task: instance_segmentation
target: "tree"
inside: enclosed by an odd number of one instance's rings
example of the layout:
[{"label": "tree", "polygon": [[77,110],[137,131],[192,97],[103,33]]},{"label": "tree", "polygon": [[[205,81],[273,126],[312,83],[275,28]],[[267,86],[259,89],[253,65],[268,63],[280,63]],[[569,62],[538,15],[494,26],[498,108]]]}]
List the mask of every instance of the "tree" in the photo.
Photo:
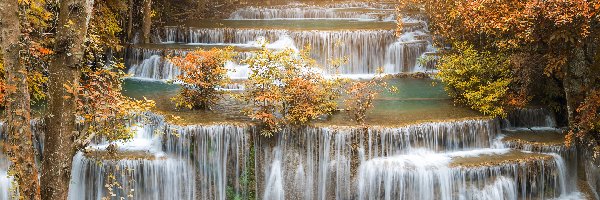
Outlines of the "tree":
[{"label": "tree", "polygon": [[[521,101],[527,101],[526,95],[546,104],[557,104],[562,105],[558,112],[564,113],[571,129],[578,132],[577,123],[581,118],[577,109],[585,104],[592,91],[598,90],[600,83],[600,76],[598,72],[600,60],[598,49],[600,45],[600,1],[579,0],[563,1],[559,0],[539,1],[521,1],[517,0],[499,1],[478,1],[460,0],[456,1],[440,0],[411,0],[402,2],[399,11],[414,8],[425,10],[430,22],[430,28],[436,36],[438,45],[456,44],[464,41],[480,52],[488,51],[493,54],[500,53],[505,55],[509,58],[511,73],[520,77],[513,80],[511,88],[518,88],[516,97],[521,97]],[[597,141],[588,138],[600,138],[600,134],[596,132],[578,133],[583,142]],[[558,98],[555,92],[557,88],[562,92]],[[542,70],[535,70],[540,66]]]},{"label": "tree", "polygon": [[438,67],[439,72],[436,76],[446,84],[446,92],[459,103],[467,105],[473,109],[490,116],[504,116],[508,107],[509,101],[509,87],[513,83],[508,60],[503,54],[494,54],[488,51],[480,52],[474,49],[473,46],[465,43],[460,43],[455,45],[452,51],[443,56]]},{"label": "tree", "polygon": [[341,79],[326,79],[319,71],[315,70],[315,61],[310,58],[306,49],[298,53],[291,49],[275,52],[264,47],[246,61],[251,72],[241,99],[249,105],[245,109],[245,113],[250,117],[261,122],[264,127],[261,134],[267,137],[273,136],[277,132],[281,130],[283,126],[292,125],[303,125],[322,116],[332,114],[337,108],[337,100],[342,92]]},{"label": "tree", "polygon": [[21,34],[20,16],[19,1],[15,0],[0,1],[0,7],[2,30],[1,28],[2,44],[3,66],[5,70],[5,78],[6,84],[3,88],[6,93],[5,97],[7,117],[7,121],[8,145],[5,147],[12,163],[11,169],[18,184],[19,196],[20,199],[40,199],[40,186],[38,180],[38,172],[35,162],[35,154],[33,146],[33,137],[30,125],[31,116],[30,113],[30,99],[28,87],[28,73],[20,54],[23,49],[23,44],[20,40]]},{"label": "tree", "polygon": [[152,23],[152,0],[143,0],[143,14],[142,33],[143,43],[150,43],[150,35]]},{"label": "tree", "polygon": [[84,44],[85,37],[87,33],[89,20],[92,14],[93,0],[65,0],[60,2],[56,38],[56,43],[54,48],[55,56],[48,69],[49,75],[49,99],[48,106],[49,114],[45,117],[47,122],[41,180],[43,199],[53,200],[60,199],[67,199],[70,179],[70,170],[72,166],[72,157],[76,153],[75,144],[77,134],[76,123],[76,118],[78,103],[78,92],[81,70],[83,66]]},{"label": "tree", "polygon": [[[348,96],[344,99],[344,103],[346,107],[345,110],[356,123],[362,126],[366,125],[365,123],[367,115],[368,110],[374,107],[373,101],[381,92],[388,91],[393,93],[397,92],[397,88],[393,86],[389,86],[384,80],[384,77],[375,76],[371,79],[367,81],[357,81],[349,83],[349,86],[346,88],[345,92]],[[382,69],[378,69],[378,74],[381,74]]]},{"label": "tree", "polygon": [[198,50],[188,53],[183,57],[175,57],[169,60],[180,68],[181,72],[176,81],[181,82],[182,86],[181,90],[172,100],[178,108],[199,109],[211,109],[220,99],[223,94],[222,88],[228,83],[227,70],[225,67],[225,63],[230,60],[233,55],[233,48],[227,48],[223,50],[213,49],[209,51]]}]

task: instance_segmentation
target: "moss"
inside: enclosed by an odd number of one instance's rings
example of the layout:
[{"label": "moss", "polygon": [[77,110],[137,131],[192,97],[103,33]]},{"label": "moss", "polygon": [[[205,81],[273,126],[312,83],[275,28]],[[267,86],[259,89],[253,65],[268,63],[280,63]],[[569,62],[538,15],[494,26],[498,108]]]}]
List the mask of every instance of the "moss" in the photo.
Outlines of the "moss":
[{"label": "moss", "polygon": [[251,145],[249,155],[249,159],[247,160],[245,169],[242,173],[240,180],[240,191],[236,192],[233,186],[229,185],[228,184],[226,194],[228,199],[235,200],[253,200],[257,199],[256,196],[255,161],[255,150],[254,145]]}]

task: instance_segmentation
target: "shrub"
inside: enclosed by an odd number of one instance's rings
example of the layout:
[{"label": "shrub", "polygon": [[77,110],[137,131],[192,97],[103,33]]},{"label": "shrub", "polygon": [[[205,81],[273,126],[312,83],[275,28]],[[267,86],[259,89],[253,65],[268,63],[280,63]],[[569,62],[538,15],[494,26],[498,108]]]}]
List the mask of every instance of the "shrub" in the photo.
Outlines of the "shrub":
[{"label": "shrub", "polygon": [[308,56],[309,49],[298,52],[291,49],[275,52],[264,47],[257,54],[246,61],[251,71],[244,94],[240,98],[248,104],[244,111],[248,116],[261,122],[264,128],[261,135],[268,137],[281,130],[283,125],[302,125],[321,116],[332,114],[337,108],[337,100],[342,92],[341,79],[326,79],[315,67],[315,61]]},{"label": "shrub", "polygon": [[[368,81],[362,81],[354,82],[350,83],[346,90],[347,97],[343,100],[346,107],[346,111],[355,122],[361,125],[365,125],[365,122],[368,110],[374,107],[373,100],[382,92],[387,90],[391,92],[397,92],[397,88],[393,86],[388,86],[387,82],[384,82],[384,78],[382,76],[381,78],[377,76]],[[382,70],[378,70],[379,74]]]},{"label": "shrub", "polygon": [[182,57],[175,57],[170,59],[173,63],[181,69],[181,74],[177,76],[176,80],[182,83],[182,89],[172,100],[178,108],[199,109],[211,109],[219,100],[222,97],[223,91],[219,89],[228,83],[227,70],[224,64],[231,59],[233,49],[229,47],[223,50],[213,49],[209,51],[199,50],[191,52]]},{"label": "shrub", "polygon": [[509,87],[512,82],[512,78],[508,58],[504,55],[499,53],[495,54],[485,51],[480,52],[474,49],[473,46],[466,43],[459,43],[454,45],[453,51],[442,56],[438,67],[439,71],[437,75],[446,85],[446,90],[452,98],[458,102],[469,106],[473,109],[491,116],[504,116],[507,108],[506,97],[509,96]]}]

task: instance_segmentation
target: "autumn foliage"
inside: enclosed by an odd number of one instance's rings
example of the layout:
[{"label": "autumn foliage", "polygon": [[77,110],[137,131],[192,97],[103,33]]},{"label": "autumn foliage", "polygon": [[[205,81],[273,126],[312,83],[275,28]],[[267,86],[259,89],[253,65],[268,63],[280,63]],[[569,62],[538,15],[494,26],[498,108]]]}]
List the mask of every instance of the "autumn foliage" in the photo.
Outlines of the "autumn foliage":
[{"label": "autumn foliage", "polygon": [[132,120],[140,113],[148,111],[154,106],[154,102],[150,100],[137,100],[127,97],[122,94],[122,78],[126,75],[123,71],[124,67],[123,63],[113,63],[113,64],[102,68],[91,71],[86,70],[80,87],[75,89],[65,85],[66,89],[78,94],[78,116],[80,116],[82,128],[81,135],[78,136],[82,142],[80,148],[84,147],[95,137],[100,137],[112,141],[125,140],[130,139],[133,135],[127,122]]},{"label": "autumn foliage", "polygon": [[297,52],[291,49],[280,51],[273,51],[264,47],[255,55],[247,60],[251,73],[246,83],[246,90],[241,96],[242,100],[248,104],[244,112],[252,118],[261,122],[263,127],[261,135],[269,137],[281,130],[283,126],[292,125],[303,125],[322,116],[332,114],[337,108],[337,100],[343,92],[340,79],[327,79],[319,72],[315,70],[315,61],[308,56],[308,50]]},{"label": "autumn foliage", "polygon": [[393,86],[389,86],[385,80],[386,77],[376,76],[371,79],[366,81],[356,81],[347,83],[344,93],[345,91],[346,96],[344,100],[345,109],[346,111],[354,121],[360,125],[366,125],[365,121],[367,117],[367,111],[374,107],[373,101],[381,92],[388,91],[393,93],[397,92],[397,88]]},{"label": "autumn foliage", "polygon": [[198,50],[188,53],[182,57],[175,57],[170,59],[173,63],[181,69],[181,74],[177,76],[177,81],[182,84],[182,89],[176,96],[171,99],[175,102],[177,107],[192,109],[210,109],[217,104],[223,93],[222,89],[229,81],[227,74],[227,70],[225,67],[225,63],[230,60],[233,55],[231,47],[224,49],[213,49],[209,51]]},{"label": "autumn foliage", "polygon": [[439,72],[436,76],[446,84],[446,92],[458,102],[469,106],[473,109],[481,112],[487,115],[504,117],[508,107],[508,94],[510,91],[510,85],[514,82],[511,74],[507,57],[502,54],[494,54],[488,51],[481,52],[473,49],[473,46],[465,43],[457,43],[452,51],[443,56],[438,67]]},{"label": "autumn foliage", "polygon": [[[494,83],[503,83],[497,87],[490,85],[479,88],[483,91],[487,87],[494,87],[497,93],[488,99],[480,95],[476,96],[482,104],[476,106],[484,110],[505,105],[523,106],[531,102],[549,106],[561,116],[565,116],[567,122],[573,132],[568,137],[571,142],[575,136],[588,144],[599,145],[600,134],[590,125],[599,120],[598,110],[594,109],[595,97],[593,91],[598,91],[600,84],[600,56],[598,49],[600,45],[600,1],[570,0],[527,1],[513,0],[502,1],[442,0],[401,0],[398,9],[400,16],[407,11],[423,11],[427,17],[437,45],[443,47],[450,45],[465,44],[475,51],[488,54],[487,56],[503,55],[508,61],[508,72],[505,65],[487,66],[485,70],[512,76],[512,81],[507,84],[501,80],[509,80],[506,76],[472,75],[449,71],[449,66],[456,64],[457,56],[463,55],[460,48],[443,51],[441,66],[446,67],[439,72],[448,80],[459,80],[449,86],[453,91],[474,81],[468,77],[477,79],[482,77]],[[462,70],[475,71],[482,65],[475,63],[467,63],[463,61],[466,67]],[[464,99],[472,92],[460,91],[455,95]],[[502,110],[498,110],[486,113],[494,115]],[[400,24],[399,32],[403,30]]]},{"label": "autumn foliage", "polygon": [[[583,103],[578,107],[577,112],[579,113],[578,117],[577,122],[567,136],[567,145],[571,145],[574,144],[576,138],[584,138],[588,140],[593,140],[587,144],[596,144],[600,142],[596,137],[588,137],[591,135],[596,135],[600,134],[600,91],[595,90],[591,92]],[[595,150],[595,157],[600,157],[600,146],[592,146]]]}]

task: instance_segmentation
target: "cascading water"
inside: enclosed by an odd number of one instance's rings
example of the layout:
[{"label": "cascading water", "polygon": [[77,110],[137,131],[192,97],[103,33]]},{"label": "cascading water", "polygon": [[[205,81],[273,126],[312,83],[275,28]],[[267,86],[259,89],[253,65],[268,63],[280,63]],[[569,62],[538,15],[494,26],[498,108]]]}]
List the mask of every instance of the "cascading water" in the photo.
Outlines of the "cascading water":
[{"label": "cascading water", "polygon": [[[118,196],[125,196],[132,195],[131,199],[228,199],[227,192],[232,191],[244,198],[244,191],[249,190],[240,181],[247,171],[247,164],[249,157],[249,134],[251,130],[244,126],[223,125],[201,126],[178,126],[167,124],[162,117],[149,113],[150,122],[142,127],[133,126],[137,133],[131,141],[117,143],[118,147],[117,158],[112,157],[104,151],[109,143],[104,142],[97,145],[93,145],[87,153],[78,153],[74,159],[70,192],[70,199],[100,199],[109,195],[111,191]],[[106,185],[112,180],[118,183],[121,187],[110,185],[110,191]]]},{"label": "cascading water", "polygon": [[[85,153],[78,153],[74,160],[70,199],[100,199],[110,194],[108,188],[118,196],[132,195],[132,199],[229,199],[233,193],[242,199],[255,189],[259,197],[265,199],[396,199],[400,198],[441,199],[527,199],[560,197],[577,190],[569,179],[568,163],[558,154],[541,152],[537,153],[506,149],[508,145],[493,147],[500,132],[500,120],[469,120],[463,121],[427,123],[395,128],[373,127],[366,129],[347,127],[310,127],[302,129],[289,129],[277,136],[274,145],[263,138],[253,138],[254,147],[250,147],[254,128],[244,125],[205,125],[179,126],[171,125],[159,116],[150,114],[150,123],[142,126],[133,126],[137,133],[133,140],[119,143],[116,159],[102,153],[109,143],[100,142]],[[252,172],[257,180],[256,185],[248,185],[242,182],[253,167],[247,164],[252,159],[256,159],[256,171]],[[249,152],[255,147],[260,156],[252,157]],[[121,187],[110,185],[106,183],[119,183]]]},{"label": "cascading water", "polygon": [[353,3],[336,4],[328,7],[326,6],[312,6],[300,4],[287,5],[283,6],[259,7],[249,7],[236,10],[230,15],[229,19],[234,19],[238,20],[245,19],[270,19],[293,18],[297,19],[308,18],[341,18],[364,19],[394,19],[394,6],[379,5],[360,2],[351,2]]},{"label": "cascading water", "polygon": [[[99,199],[112,195],[134,199],[248,199],[255,197],[262,199],[457,199],[541,199],[570,196],[577,193],[577,169],[572,159],[577,157],[575,149],[556,143],[525,143],[518,137],[511,137],[520,131],[531,130],[545,138],[547,129],[557,132],[555,116],[542,109],[515,110],[506,120],[486,119],[423,123],[398,127],[351,127],[323,126],[287,129],[273,138],[258,137],[259,128],[244,124],[172,125],[160,116],[148,113],[149,123],[131,122],[136,134],[132,141],[118,142],[116,152],[105,151],[110,143],[101,140],[74,157],[69,199]],[[237,70],[228,74],[233,78],[245,79],[250,72],[239,62],[253,55],[252,51],[260,47],[260,41],[271,41],[270,49],[312,47],[311,54],[321,65],[327,65],[332,58],[348,57],[348,62],[338,70],[345,74],[374,74],[377,67],[383,67],[386,73],[410,72],[428,70],[419,66],[417,61],[423,54],[433,51],[425,22],[406,18],[405,32],[397,39],[392,29],[355,29],[333,28],[322,30],[293,27],[294,23],[309,20],[305,18],[347,18],[338,21],[352,19],[356,22],[391,17],[393,7],[367,3],[314,6],[300,5],[243,8],[230,15],[232,20],[248,22],[254,19],[296,18],[288,21],[290,28],[258,28],[167,26],[156,35],[163,44],[135,45],[128,50],[129,73],[136,77],[156,79],[173,79],[182,72],[164,58],[170,55],[184,55],[191,50],[232,45],[241,54],[225,67]],[[8,162],[0,158],[0,200],[6,200],[11,179],[6,174]],[[598,190],[600,184],[597,166],[586,162],[586,179],[591,188]],[[43,134],[36,134],[37,148],[42,149]]]},{"label": "cascading water", "polygon": [[509,113],[507,118],[505,121],[504,126],[508,128],[513,127],[524,127],[528,128],[533,127],[556,127],[556,120],[554,114],[548,110],[543,108],[527,108],[525,109],[518,109],[513,111]]},{"label": "cascading water", "polygon": [[[193,175],[193,169],[187,161],[181,160],[158,157],[151,159],[142,159],[128,158],[121,160],[100,160],[87,158],[82,153],[78,153],[74,158],[72,178],[69,195],[69,199],[93,199],[100,200],[113,194],[119,197],[130,197],[130,199],[181,200],[191,200],[196,199],[195,188],[195,178]],[[113,182],[119,185],[110,185]]]},{"label": "cascading water", "polygon": [[167,60],[163,59],[163,57],[158,55],[154,55],[149,58],[144,60],[141,64],[137,65],[133,65],[129,70],[129,74],[131,74],[137,77],[149,78],[154,79],[173,79],[181,73],[179,68],[177,67],[171,62]]},{"label": "cascading water", "polygon": [[[376,158],[363,163],[360,168],[358,178],[359,199],[458,199],[469,195],[467,188],[478,187],[482,186],[487,187],[489,183],[493,183],[494,177],[511,177],[514,183],[522,185],[509,190],[518,190],[526,199],[528,195],[540,195],[544,198],[544,187],[552,187],[557,188],[564,187],[564,183],[555,183],[554,180],[566,178],[555,173],[556,167],[549,167],[545,165],[554,166],[550,160],[547,164],[545,159],[536,160],[529,162],[510,161],[512,163],[487,166],[463,167],[459,165],[453,166],[453,157],[468,157],[485,156],[510,153],[508,149],[481,149],[469,151],[437,154],[425,151],[419,151],[404,155]],[[556,197],[565,192],[561,190],[552,193],[550,197]],[[549,175],[538,176],[540,172]],[[491,199],[500,199],[500,195]]]},{"label": "cascading water", "polygon": [[[403,42],[396,42],[393,30],[366,30],[344,31],[300,31],[278,30],[219,28],[190,28],[186,38],[176,39],[179,41],[197,44],[252,44],[259,40],[273,41],[278,42],[289,38],[293,42],[289,45],[284,45],[279,48],[293,48],[297,49],[311,46],[311,56],[317,60],[320,65],[329,66],[332,59],[347,58],[348,62],[339,68],[339,73],[346,74],[374,74],[379,67],[385,67],[386,73],[394,73],[419,71],[417,60],[424,53],[428,50],[429,43],[423,40]],[[130,73],[137,77],[152,78],[165,78],[165,75],[156,75],[160,73],[169,73],[174,70],[170,64],[162,63],[162,59],[152,56],[144,56],[144,60],[140,63],[131,65]],[[254,44],[257,49],[261,44]],[[328,71],[334,72],[332,68]]]},{"label": "cascading water", "polygon": [[[387,73],[415,72],[432,70],[421,66],[417,61],[424,53],[435,51],[430,44],[426,22],[415,16],[403,19],[403,36],[396,39],[394,28],[383,23],[381,27],[371,28],[356,27],[349,29],[344,26],[333,28],[328,27],[324,30],[310,28],[311,21],[317,18],[328,19],[338,19],[349,26],[353,26],[352,20],[362,19],[385,18],[394,20],[394,7],[386,4],[366,3],[344,3],[328,5],[310,6],[300,4],[283,6],[242,8],[232,13],[230,19],[222,22],[233,22],[251,19],[249,23],[272,19],[289,19],[282,25],[275,27],[252,25],[243,28],[222,26],[206,28],[194,25],[165,26],[158,33],[156,37],[164,44],[200,45],[243,46],[251,46],[255,48],[260,48],[260,41],[268,41],[274,43],[284,43],[272,49],[290,48],[299,49],[310,46],[311,50],[310,54],[321,66],[325,67],[324,73],[359,74],[375,74],[380,67]],[[154,56],[145,56],[141,58],[135,54],[130,54],[135,62],[131,63],[129,72],[136,77],[156,79],[171,79],[179,73],[172,64]],[[332,60],[347,58],[345,63],[336,68],[330,67]],[[235,73],[235,78],[248,78]],[[328,22],[335,27],[336,23]]]},{"label": "cascading water", "polygon": [[250,148],[249,141],[251,130],[245,126],[222,125],[206,126],[190,126],[182,127],[165,125],[164,129],[165,135],[165,151],[178,157],[188,160],[193,160],[195,169],[196,180],[198,183],[198,199],[227,199],[226,193],[228,189],[244,198],[246,189],[241,182],[242,176],[247,172]]},{"label": "cascading water", "polygon": [[[288,130],[278,136],[276,147],[272,149],[271,145],[261,145],[265,155],[276,155],[264,158],[265,167],[263,173],[265,177],[264,194],[273,195],[273,185],[284,188],[278,195],[285,195],[285,199],[353,199],[356,195],[356,183],[358,166],[370,159],[411,152],[415,149],[427,148],[442,152],[463,149],[481,148],[488,147],[499,132],[499,123],[495,120],[468,120],[460,122],[451,122],[429,123],[398,128],[371,128],[367,130],[350,128],[309,128],[298,130]],[[284,180],[280,186],[269,180]],[[276,179],[268,179],[273,177],[279,177]]]},{"label": "cascading water", "polygon": [[11,189],[12,178],[8,176],[8,173],[7,173],[9,165],[10,165],[9,161],[5,158],[1,151],[0,152],[0,200],[9,200],[10,196],[12,198]]}]

